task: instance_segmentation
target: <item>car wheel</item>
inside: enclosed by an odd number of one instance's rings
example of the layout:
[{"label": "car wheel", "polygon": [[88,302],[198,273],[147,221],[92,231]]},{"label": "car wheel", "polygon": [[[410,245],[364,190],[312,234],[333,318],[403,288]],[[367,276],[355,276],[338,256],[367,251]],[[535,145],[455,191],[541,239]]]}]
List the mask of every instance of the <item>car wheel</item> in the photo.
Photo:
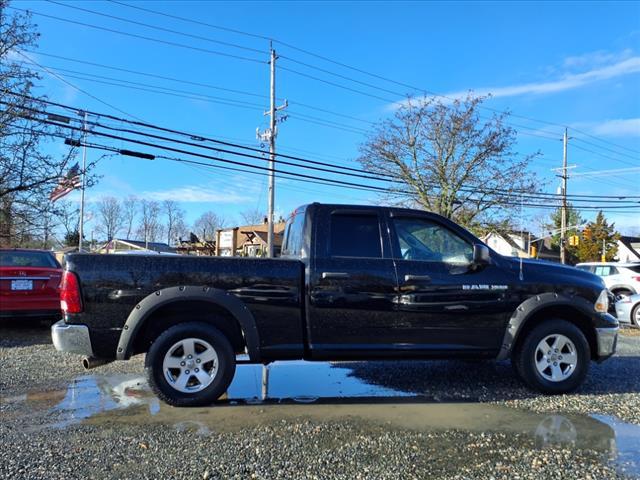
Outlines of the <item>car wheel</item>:
[{"label": "car wheel", "polygon": [[637,327],[640,328],[640,303],[633,308],[633,309],[631,313],[631,323]]},{"label": "car wheel", "polygon": [[579,328],[567,321],[558,319],[550,319],[533,328],[519,344],[514,353],[513,359],[517,372],[526,385],[535,390],[548,394],[559,394],[571,392],[581,385],[587,375],[591,358],[589,345],[583,333]]},{"label": "car wheel", "polygon": [[161,400],[173,406],[198,406],[209,405],[219,398],[227,389],[235,373],[235,355],[229,340],[219,330],[203,322],[190,322],[176,325],[161,333],[152,344],[145,359],[145,370],[150,387]]}]

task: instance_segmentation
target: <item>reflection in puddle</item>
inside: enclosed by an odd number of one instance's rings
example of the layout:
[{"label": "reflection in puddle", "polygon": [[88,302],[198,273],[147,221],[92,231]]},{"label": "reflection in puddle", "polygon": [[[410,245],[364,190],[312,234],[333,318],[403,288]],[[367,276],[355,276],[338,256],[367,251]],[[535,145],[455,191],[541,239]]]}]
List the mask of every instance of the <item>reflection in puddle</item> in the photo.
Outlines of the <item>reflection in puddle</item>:
[{"label": "reflection in puddle", "polygon": [[596,451],[616,462],[628,475],[640,475],[640,426],[625,423],[608,416],[593,416],[545,414],[481,403],[437,403],[414,394],[370,383],[355,376],[353,370],[343,364],[338,368],[326,363],[298,362],[277,362],[269,367],[267,398],[262,400],[262,366],[240,365],[233,382],[223,400],[216,407],[196,409],[178,409],[162,404],[150,391],[144,378],[137,375],[90,375],[79,377],[65,391],[51,392],[48,403],[46,393],[22,396],[3,399],[4,403],[29,402],[30,409],[39,410],[54,422],[47,428],[64,428],[84,421],[99,424],[118,422],[143,425],[153,423],[173,425],[179,431],[202,435],[225,431],[235,431],[272,422],[310,420],[323,422],[353,420],[402,429],[426,431],[458,430],[472,432],[500,432],[514,435],[523,434],[532,440],[537,448],[551,448],[558,447]]}]

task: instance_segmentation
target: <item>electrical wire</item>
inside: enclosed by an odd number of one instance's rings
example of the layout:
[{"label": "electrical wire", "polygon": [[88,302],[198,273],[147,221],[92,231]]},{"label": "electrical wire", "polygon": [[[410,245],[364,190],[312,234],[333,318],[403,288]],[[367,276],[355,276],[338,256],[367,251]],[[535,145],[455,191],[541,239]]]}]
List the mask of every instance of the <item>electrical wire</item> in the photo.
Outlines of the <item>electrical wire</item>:
[{"label": "electrical wire", "polygon": [[[487,193],[525,197],[532,197],[543,198],[547,200],[550,198],[557,198],[561,195],[542,192],[530,192],[524,191],[520,192],[512,190],[505,190],[493,189],[489,191],[480,187],[466,187]],[[630,196],[609,196],[587,195],[575,195],[576,199],[581,197],[595,199],[608,198],[627,199],[636,197]],[[227,142],[223,142],[211,139],[212,141],[237,148],[246,149],[250,151],[256,151],[264,155],[268,153],[264,151]],[[100,114],[93,112],[88,112],[97,115],[103,115],[117,120],[126,122],[130,124],[139,125],[140,123],[108,115]],[[47,101],[47,103],[72,109],[74,112],[78,109],[54,102]],[[147,124],[143,124],[163,131],[176,132],[173,130]],[[371,173],[364,170],[352,169],[348,167],[339,167],[345,170],[349,170],[366,173],[372,175]],[[154,139],[159,140],[159,139],[171,141],[175,140],[166,137],[154,136]],[[280,156],[289,157],[297,160],[308,161],[308,159],[284,155]],[[328,164],[321,162],[310,162],[327,165],[335,168],[336,166],[332,164]],[[191,146],[195,146],[202,149],[202,145],[197,144],[187,143]],[[224,153],[237,154],[237,152],[229,151]],[[177,132],[183,135],[190,135],[183,132]],[[263,159],[265,157],[253,157]],[[25,97],[29,97],[25,95],[18,95]],[[139,135],[140,132],[133,132]],[[201,137],[197,140],[203,140]],[[218,151],[221,149],[213,149]],[[382,180],[380,177],[378,180]]]}]

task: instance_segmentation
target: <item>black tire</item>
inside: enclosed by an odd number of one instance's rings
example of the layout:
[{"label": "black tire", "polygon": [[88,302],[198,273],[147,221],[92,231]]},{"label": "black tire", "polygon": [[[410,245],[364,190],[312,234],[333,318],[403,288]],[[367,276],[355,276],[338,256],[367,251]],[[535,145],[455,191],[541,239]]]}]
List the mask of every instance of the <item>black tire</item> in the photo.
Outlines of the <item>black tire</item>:
[{"label": "black tire", "polygon": [[[589,370],[591,356],[589,344],[585,336],[579,328],[567,321],[558,319],[549,319],[534,327],[518,345],[512,358],[517,374],[529,388],[547,394],[560,394],[572,392],[582,384]],[[565,380],[555,381],[546,379],[536,368],[536,352],[538,345],[549,335],[564,335],[574,344],[577,357],[577,361],[572,373]]]},{"label": "black tire", "polygon": [[[179,324],[169,328],[157,337],[153,342],[146,356],[145,363],[145,372],[152,391],[162,400],[168,404],[181,407],[210,405],[225,393],[234,376],[236,367],[234,351],[228,339],[218,329],[204,322],[189,322]],[[214,349],[217,356],[217,372],[207,387],[195,392],[182,392],[173,387],[167,379],[163,370],[163,363],[168,352],[176,343],[188,338],[193,338],[205,341]]]},{"label": "black tire", "polygon": [[632,326],[633,324],[636,328],[640,328],[640,318],[638,318],[638,313],[640,310],[640,302],[639,304],[635,306],[632,310],[630,319]]}]

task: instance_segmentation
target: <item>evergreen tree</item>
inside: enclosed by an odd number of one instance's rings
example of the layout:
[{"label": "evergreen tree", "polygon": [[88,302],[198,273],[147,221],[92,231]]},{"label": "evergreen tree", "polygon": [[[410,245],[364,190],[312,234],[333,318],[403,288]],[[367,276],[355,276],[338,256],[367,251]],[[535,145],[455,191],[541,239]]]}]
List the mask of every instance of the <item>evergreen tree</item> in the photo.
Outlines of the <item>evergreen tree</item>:
[{"label": "evergreen tree", "polygon": [[581,262],[596,261],[600,261],[604,245],[605,261],[612,261],[618,250],[617,241],[620,237],[619,233],[615,231],[614,223],[608,224],[602,211],[598,211],[595,221],[589,222],[585,227],[582,233],[577,251],[578,260]]},{"label": "evergreen tree", "polygon": [[[573,236],[579,236],[580,232],[580,227],[585,221],[578,210],[569,203],[567,205],[567,227],[574,227],[572,228],[567,228],[566,235],[567,260],[569,264],[574,264],[578,262],[578,247],[569,245],[569,238]],[[549,232],[556,232],[551,235],[551,248],[556,251],[560,251],[560,242],[561,236],[560,232],[562,221],[562,208],[558,208],[550,214],[550,222],[544,226]]]}]

